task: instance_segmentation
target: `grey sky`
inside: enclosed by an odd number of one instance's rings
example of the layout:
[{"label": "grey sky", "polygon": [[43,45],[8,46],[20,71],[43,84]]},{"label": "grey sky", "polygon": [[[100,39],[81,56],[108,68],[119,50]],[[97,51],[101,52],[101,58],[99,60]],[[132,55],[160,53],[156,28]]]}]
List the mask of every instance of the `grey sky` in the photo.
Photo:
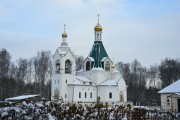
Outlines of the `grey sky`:
[{"label": "grey sky", "polygon": [[151,0],[149,1],[139,0],[70,0],[5,0],[0,0],[0,48],[6,48],[12,56],[12,60],[14,61],[20,58],[30,58],[36,55],[37,52],[43,50],[49,50],[54,54],[56,48],[60,46],[61,40],[61,34],[63,31],[63,25],[67,24],[66,31],[68,34],[68,43],[72,50],[78,55],[87,56],[94,42],[94,27],[97,23],[97,14],[100,14],[100,23],[103,27],[103,42],[110,58],[114,58],[116,63],[117,61],[130,62],[136,58],[145,66],[153,65],[155,63],[160,63],[160,61],[166,57],[175,58],[173,59],[180,58],[180,21],[180,2],[177,0]]}]

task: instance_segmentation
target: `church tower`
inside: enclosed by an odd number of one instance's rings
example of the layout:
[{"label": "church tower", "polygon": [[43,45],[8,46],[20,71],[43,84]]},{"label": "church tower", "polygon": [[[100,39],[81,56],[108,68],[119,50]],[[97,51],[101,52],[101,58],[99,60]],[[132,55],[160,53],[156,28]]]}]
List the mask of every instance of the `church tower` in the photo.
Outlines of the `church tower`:
[{"label": "church tower", "polygon": [[67,87],[68,83],[72,83],[75,76],[75,59],[74,55],[70,49],[70,48],[67,43],[67,36],[68,36],[65,30],[65,24],[64,27],[64,32],[62,34],[62,39],[61,46],[58,48],[57,49],[53,57],[53,70],[52,81],[51,96],[51,100],[60,99],[64,99],[62,100],[67,101],[68,95],[67,91]]}]

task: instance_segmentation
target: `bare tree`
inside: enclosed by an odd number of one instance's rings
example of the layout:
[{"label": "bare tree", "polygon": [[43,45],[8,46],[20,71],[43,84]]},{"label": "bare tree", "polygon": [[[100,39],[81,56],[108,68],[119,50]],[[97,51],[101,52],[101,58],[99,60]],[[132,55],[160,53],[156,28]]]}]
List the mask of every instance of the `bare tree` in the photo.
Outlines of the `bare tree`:
[{"label": "bare tree", "polygon": [[84,58],[83,56],[77,56],[75,57],[76,63],[76,69],[77,71],[82,69],[83,68],[83,64]]},{"label": "bare tree", "polygon": [[162,82],[162,86],[165,87],[170,84],[179,79],[180,77],[180,63],[177,61],[173,59],[167,58],[163,60],[159,66],[160,75]]},{"label": "bare tree", "polygon": [[39,89],[39,93],[43,96],[47,93],[43,92],[43,91],[45,84],[49,78],[50,77],[49,73],[50,65],[50,51],[40,51],[42,52],[38,52],[36,57],[34,59],[34,63],[35,75],[35,79],[36,85]]},{"label": "bare tree", "polygon": [[8,75],[9,69],[11,61],[10,62],[11,57],[9,53],[6,49],[2,48],[4,49],[0,50],[0,99],[4,99],[6,94],[5,93],[7,89],[6,90]]}]

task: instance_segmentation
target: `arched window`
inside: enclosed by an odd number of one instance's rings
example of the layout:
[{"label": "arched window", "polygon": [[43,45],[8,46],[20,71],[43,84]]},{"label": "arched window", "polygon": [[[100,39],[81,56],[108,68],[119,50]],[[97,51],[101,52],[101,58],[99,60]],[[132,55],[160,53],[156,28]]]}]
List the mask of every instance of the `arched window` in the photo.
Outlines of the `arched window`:
[{"label": "arched window", "polygon": [[105,63],[105,70],[110,71],[110,64],[107,60]]},{"label": "arched window", "polygon": [[97,40],[99,40],[99,34],[97,34]]},{"label": "arched window", "polygon": [[59,89],[55,89],[54,94],[54,99],[57,99],[58,101],[59,97]]},{"label": "arched window", "polygon": [[92,91],[90,94],[90,98],[92,98]]},{"label": "arched window", "polygon": [[57,60],[56,65],[56,73],[60,73],[60,62],[61,61]]},{"label": "arched window", "polygon": [[66,60],[65,63],[65,73],[71,73],[71,68],[72,66],[70,60]]},{"label": "arched window", "polygon": [[87,61],[86,64],[86,71],[90,70],[90,61]]},{"label": "arched window", "polygon": [[85,99],[87,96],[86,91],[85,93]]},{"label": "arched window", "polygon": [[112,98],[112,93],[110,91],[109,95],[109,98]]},{"label": "arched window", "polygon": [[81,92],[79,92],[79,98],[81,98]]}]

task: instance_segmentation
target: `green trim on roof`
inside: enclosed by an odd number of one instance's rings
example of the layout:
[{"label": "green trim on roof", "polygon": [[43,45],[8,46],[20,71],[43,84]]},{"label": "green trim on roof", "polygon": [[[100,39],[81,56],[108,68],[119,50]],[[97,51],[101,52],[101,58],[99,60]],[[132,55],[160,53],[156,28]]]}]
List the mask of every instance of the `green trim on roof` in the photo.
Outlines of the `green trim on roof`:
[{"label": "green trim on roof", "polygon": [[91,50],[89,56],[90,57],[94,58],[94,67],[98,68],[99,67],[103,68],[101,67],[103,67],[101,63],[101,61],[104,57],[108,57],[108,54],[107,54],[102,42],[103,41],[95,41]]}]

